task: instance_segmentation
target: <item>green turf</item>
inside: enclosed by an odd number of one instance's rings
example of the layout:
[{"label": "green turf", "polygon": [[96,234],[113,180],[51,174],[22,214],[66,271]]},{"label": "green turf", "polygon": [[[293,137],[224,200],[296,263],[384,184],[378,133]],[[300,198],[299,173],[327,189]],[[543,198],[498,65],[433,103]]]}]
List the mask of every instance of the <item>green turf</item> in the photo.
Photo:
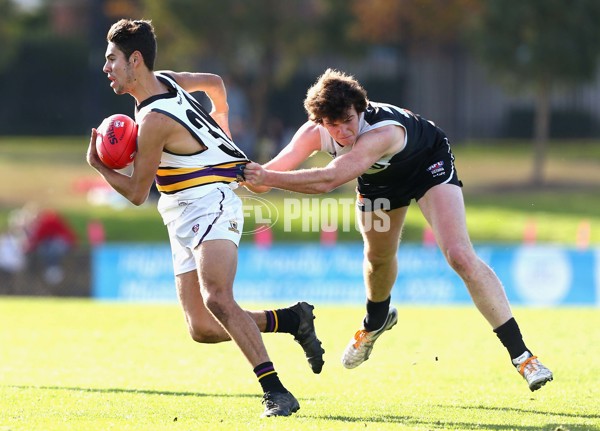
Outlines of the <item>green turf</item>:
[{"label": "green turf", "polygon": [[100,303],[87,300],[61,299],[0,298],[0,431],[104,430],[521,430],[600,430],[600,362],[600,312],[592,308],[534,309],[516,308],[515,313],[528,344],[555,373],[555,381],[533,394],[509,363],[507,354],[481,316],[471,307],[400,307],[400,323],[378,341],[370,360],[356,370],[344,370],[338,358],[362,318],[362,307],[316,306],[317,329],[326,349],[326,365],[321,375],[312,375],[299,347],[288,334],[264,335],[272,359],[285,385],[296,395],[302,407],[294,417],[261,419],[260,391],[250,367],[233,344],[199,345],[189,339],[181,312],[176,304],[146,304]]}]

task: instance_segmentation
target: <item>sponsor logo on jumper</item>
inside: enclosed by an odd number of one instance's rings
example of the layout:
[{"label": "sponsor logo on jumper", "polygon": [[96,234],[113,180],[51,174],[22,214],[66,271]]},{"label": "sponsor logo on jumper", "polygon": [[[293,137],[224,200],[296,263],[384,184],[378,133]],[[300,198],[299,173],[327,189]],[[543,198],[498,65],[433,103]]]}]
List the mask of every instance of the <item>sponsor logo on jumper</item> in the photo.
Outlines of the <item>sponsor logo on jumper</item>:
[{"label": "sponsor logo on jumper", "polygon": [[193,232],[196,233],[199,231],[199,224],[197,224],[193,226],[192,229]]},{"label": "sponsor logo on jumper", "polygon": [[427,168],[427,171],[431,173],[433,177],[437,177],[445,174],[444,165],[444,161],[440,161],[435,163]]}]

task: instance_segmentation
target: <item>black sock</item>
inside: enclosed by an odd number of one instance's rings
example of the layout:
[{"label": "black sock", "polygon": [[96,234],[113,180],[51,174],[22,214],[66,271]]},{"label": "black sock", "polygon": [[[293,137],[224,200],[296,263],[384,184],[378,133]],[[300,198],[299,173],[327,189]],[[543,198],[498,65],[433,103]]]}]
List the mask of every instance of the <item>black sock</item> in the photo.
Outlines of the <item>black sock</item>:
[{"label": "black sock", "polygon": [[511,318],[506,322],[494,330],[494,331],[502,343],[507,349],[512,360],[520,356],[526,351],[530,352],[527,348],[522,337],[519,327],[515,319]]},{"label": "black sock", "polygon": [[300,321],[299,316],[292,310],[288,308],[283,308],[285,309],[269,310],[265,311],[267,323],[265,332],[272,332],[289,333],[294,335],[297,333]]},{"label": "black sock", "polygon": [[263,392],[280,392],[284,393],[288,392],[281,382],[275,370],[272,362],[264,362],[255,367],[253,371],[254,371],[263,390]]},{"label": "black sock", "polygon": [[363,322],[364,330],[370,331],[377,330],[383,326],[388,315],[391,296],[385,300],[381,302],[374,302],[367,300],[366,308],[367,312],[366,316]]}]

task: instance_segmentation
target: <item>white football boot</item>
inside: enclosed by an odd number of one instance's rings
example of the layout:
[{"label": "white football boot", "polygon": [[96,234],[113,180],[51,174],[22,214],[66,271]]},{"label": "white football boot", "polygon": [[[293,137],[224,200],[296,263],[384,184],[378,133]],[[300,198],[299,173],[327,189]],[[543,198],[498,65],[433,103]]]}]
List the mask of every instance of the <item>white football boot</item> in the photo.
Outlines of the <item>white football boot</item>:
[{"label": "white football boot", "polygon": [[520,356],[512,361],[517,370],[524,378],[527,382],[531,391],[538,390],[548,382],[553,380],[553,375],[551,371],[538,361],[537,356],[533,356],[527,351]]},{"label": "white football boot", "polygon": [[370,332],[363,329],[358,330],[347,346],[342,356],[341,361],[344,367],[350,369],[355,368],[368,359],[373,348],[373,344],[382,333],[392,328],[398,322],[398,314],[396,308],[390,307],[386,320],[381,328]]}]

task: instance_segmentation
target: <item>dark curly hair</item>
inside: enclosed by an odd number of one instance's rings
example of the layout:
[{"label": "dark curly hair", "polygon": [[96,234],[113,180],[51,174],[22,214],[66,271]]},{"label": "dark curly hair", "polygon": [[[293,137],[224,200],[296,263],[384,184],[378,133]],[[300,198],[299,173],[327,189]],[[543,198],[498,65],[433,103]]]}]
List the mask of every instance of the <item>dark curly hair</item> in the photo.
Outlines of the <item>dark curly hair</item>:
[{"label": "dark curly hair", "polygon": [[337,70],[329,68],[320,76],[315,84],[308,89],[306,97],[304,101],[304,107],[310,120],[322,125],[324,119],[334,120],[335,121],[343,119],[353,105],[358,114],[365,111],[368,104],[367,92],[354,77]]},{"label": "dark curly hair", "polygon": [[157,49],[157,44],[153,26],[150,20],[140,20],[122,19],[112,25],[107,35],[107,42],[113,42],[125,55],[128,60],[133,52],[139,51],[143,57],[144,63],[149,70],[153,71]]}]

